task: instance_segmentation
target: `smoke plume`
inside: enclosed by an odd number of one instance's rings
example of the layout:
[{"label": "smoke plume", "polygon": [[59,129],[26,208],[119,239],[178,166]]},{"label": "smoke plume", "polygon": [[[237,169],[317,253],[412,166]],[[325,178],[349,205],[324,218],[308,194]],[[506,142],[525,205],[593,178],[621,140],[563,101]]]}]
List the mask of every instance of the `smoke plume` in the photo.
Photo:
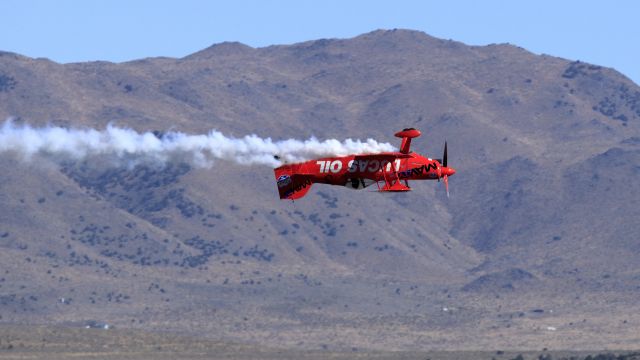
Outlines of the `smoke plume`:
[{"label": "smoke plume", "polygon": [[[330,139],[321,141],[314,138],[303,140],[293,139],[274,141],[270,138],[261,138],[255,135],[248,135],[240,138],[228,137],[218,131],[212,130],[207,134],[192,135],[179,132],[168,132],[160,136],[150,132],[139,133],[131,129],[108,125],[104,130],[58,127],[54,126],[34,127],[27,125],[18,125],[11,121],[6,121],[0,129],[0,153],[14,153],[26,160],[36,157],[43,157],[57,161],[75,160],[80,161],[95,157],[101,157],[114,160],[117,165],[129,166],[144,162],[165,164],[172,161],[186,161],[196,166],[203,167],[211,166],[215,160],[225,160],[245,165],[259,164],[276,167],[285,162],[298,162],[325,156],[340,156],[350,154],[362,154],[396,150],[393,146],[387,143],[380,143],[372,139],[364,141],[348,139],[344,141]],[[273,155],[278,155],[280,160],[275,159]]]}]

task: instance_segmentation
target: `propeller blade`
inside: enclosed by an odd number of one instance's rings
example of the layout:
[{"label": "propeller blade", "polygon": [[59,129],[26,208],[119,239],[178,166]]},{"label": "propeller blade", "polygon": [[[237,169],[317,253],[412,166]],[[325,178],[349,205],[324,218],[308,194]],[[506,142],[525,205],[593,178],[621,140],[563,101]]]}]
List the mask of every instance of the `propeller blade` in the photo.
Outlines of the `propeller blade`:
[{"label": "propeller blade", "polygon": [[443,158],[443,164],[441,164],[445,167],[447,167],[447,142],[445,141],[444,153]]},{"label": "propeller blade", "polygon": [[444,175],[444,179],[443,177],[444,182],[447,195],[448,199],[449,197],[449,193],[448,176],[446,175]]}]

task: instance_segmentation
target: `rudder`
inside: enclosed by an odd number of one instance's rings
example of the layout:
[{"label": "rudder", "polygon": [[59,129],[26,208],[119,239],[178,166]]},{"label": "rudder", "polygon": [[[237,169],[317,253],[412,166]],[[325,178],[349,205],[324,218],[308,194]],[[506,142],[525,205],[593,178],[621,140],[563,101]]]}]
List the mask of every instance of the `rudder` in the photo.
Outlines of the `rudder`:
[{"label": "rudder", "polygon": [[290,165],[285,165],[275,169],[274,170],[275,177],[279,193],[280,199],[284,199],[295,200],[303,197],[310,189],[313,183],[311,175],[301,174],[296,174],[294,168]]}]

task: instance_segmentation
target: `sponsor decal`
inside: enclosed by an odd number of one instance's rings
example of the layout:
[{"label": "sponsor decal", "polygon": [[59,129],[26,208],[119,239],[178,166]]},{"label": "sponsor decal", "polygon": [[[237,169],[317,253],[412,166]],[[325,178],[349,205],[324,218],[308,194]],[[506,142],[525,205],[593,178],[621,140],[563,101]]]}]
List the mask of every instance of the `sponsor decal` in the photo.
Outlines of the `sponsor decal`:
[{"label": "sponsor decal", "polygon": [[[339,160],[317,161],[316,164],[319,165],[319,172],[327,174],[338,174],[344,167],[348,173],[374,173],[382,171],[392,172],[392,165],[396,172],[399,170],[401,163],[401,159],[395,159],[392,163],[386,160],[370,159],[365,160],[361,159],[355,159],[348,161],[346,168],[343,165],[343,160]],[[431,178],[437,178],[437,174],[431,174],[430,171],[437,169],[437,162],[433,161],[433,162],[417,167],[398,172],[399,177],[404,178],[409,178],[415,176],[425,176]]]},{"label": "sponsor decal", "polygon": [[290,176],[286,175],[281,175],[277,180],[277,184],[279,188],[282,188],[290,184],[291,183],[291,179]]},{"label": "sponsor decal", "polygon": [[334,160],[332,161],[319,161],[315,162],[320,166],[320,173],[337,173],[342,170],[343,164],[341,160]]},{"label": "sponsor decal", "polygon": [[[386,171],[391,171],[392,163],[394,166],[396,171],[398,171],[400,166],[401,160],[396,158],[393,163],[387,160],[380,160],[376,159],[366,160],[349,160],[346,168],[349,173],[366,173],[364,172],[373,173],[386,169]],[[327,161],[317,161],[316,163],[319,167],[319,173],[339,173],[344,167],[343,160],[329,160]]]},{"label": "sponsor decal", "polygon": [[304,178],[304,180],[300,182],[296,183],[294,183],[293,187],[285,192],[283,196],[288,197],[295,193],[300,191],[312,185],[312,181],[308,178]]},{"label": "sponsor decal", "polygon": [[[419,167],[406,170],[398,173],[400,178],[408,178],[415,175],[416,176],[420,176],[426,173],[430,173],[429,172],[431,169],[436,170],[437,166],[436,162],[433,162]],[[430,174],[431,179],[432,178],[437,178],[437,174]]]}]

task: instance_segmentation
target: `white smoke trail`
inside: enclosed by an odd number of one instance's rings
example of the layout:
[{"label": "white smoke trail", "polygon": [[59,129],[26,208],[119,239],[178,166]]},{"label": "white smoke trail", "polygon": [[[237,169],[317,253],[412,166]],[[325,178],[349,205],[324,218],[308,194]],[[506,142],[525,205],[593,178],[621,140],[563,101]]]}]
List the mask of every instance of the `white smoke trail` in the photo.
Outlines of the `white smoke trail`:
[{"label": "white smoke trail", "polygon": [[[68,160],[84,160],[91,157],[103,156],[113,159],[120,165],[129,165],[149,161],[163,164],[178,159],[200,167],[210,167],[214,160],[225,160],[247,165],[258,164],[276,167],[285,162],[299,162],[319,157],[394,151],[394,147],[387,143],[380,143],[372,139],[364,141],[348,139],[342,142],[332,139],[322,141],[312,138],[305,140],[290,139],[279,141],[261,138],[255,135],[248,135],[241,138],[228,137],[218,131],[212,130],[208,134],[193,135],[177,132],[169,132],[159,137],[150,132],[139,133],[131,129],[108,125],[104,130],[69,128],[50,126],[35,128],[28,125],[17,125],[9,120],[4,123],[0,129],[0,153],[12,152],[28,160],[35,156],[41,156],[59,161]],[[280,160],[275,159],[273,155],[278,155]]]}]

